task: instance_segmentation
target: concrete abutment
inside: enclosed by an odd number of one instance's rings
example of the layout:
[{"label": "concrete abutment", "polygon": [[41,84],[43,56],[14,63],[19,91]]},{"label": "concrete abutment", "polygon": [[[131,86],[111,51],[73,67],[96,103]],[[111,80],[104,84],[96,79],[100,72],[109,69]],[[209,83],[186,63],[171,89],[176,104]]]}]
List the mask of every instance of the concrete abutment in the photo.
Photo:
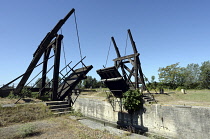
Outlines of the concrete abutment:
[{"label": "concrete abutment", "polygon": [[[133,115],[133,125],[146,131],[156,133],[156,134],[166,136],[172,138],[187,138],[191,139],[194,138],[196,139],[201,138],[206,139],[210,137],[210,107],[186,106],[171,105],[167,105],[153,104],[154,105],[149,105],[143,106],[147,109],[145,113],[141,112],[141,111]],[[113,111],[113,109],[109,102],[102,100],[90,98],[79,98],[73,106],[75,110],[80,110],[83,115],[101,120],[116,124],[121,123],[129,125],[131,122],[131,116],[126,113],[121,113],[118,107],[118,111]]]}]

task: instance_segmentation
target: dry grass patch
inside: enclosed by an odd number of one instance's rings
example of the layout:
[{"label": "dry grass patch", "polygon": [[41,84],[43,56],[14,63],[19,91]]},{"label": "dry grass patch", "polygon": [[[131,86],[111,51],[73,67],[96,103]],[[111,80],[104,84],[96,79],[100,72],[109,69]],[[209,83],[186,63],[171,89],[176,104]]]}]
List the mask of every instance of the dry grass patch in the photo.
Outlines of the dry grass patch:
[{"label": "dry grass patch", "polygon": [[51,112],[45,104],[41,103],[36,103],[38,104],[20,104],[16,105],[13,107],[0,107],[0,127],[10,125],[16,123],[24,123],[29,122],[35,120],[46,118],[50,116],[52,116],[52,114]]},{"label": "dry grass patch", "polygon": [[119,139],[119,137],[108,133],[108,132],[97,130],[92,129],[86,126],[81,124],[79,121],[75,120],[69,118],[69,115],[64,115],[64,116],[53,118],[48,119],[50,120],[45,120],[41,123],[43,123],[47,122],[49,126],[42,129],[42,133],[36,136],[30,137],[32,139],[46,138],[55,139],[71,138],[72,139],[110,139]]}]

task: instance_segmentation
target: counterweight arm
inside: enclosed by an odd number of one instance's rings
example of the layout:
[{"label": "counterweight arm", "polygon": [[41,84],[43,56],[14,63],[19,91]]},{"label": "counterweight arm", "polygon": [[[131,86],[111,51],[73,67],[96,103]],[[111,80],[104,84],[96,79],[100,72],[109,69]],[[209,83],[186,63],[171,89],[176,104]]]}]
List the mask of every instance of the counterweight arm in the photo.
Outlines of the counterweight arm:
[{"label": "counterweight arm", "polygon": [[75,9],[72,9],[64,18],[60,20],[52,30],[47,34],[38,47],[34,54],[34,56],[31,62],[22,78],[14,91],[15,94],[19,94],[20,92],[23,88],[28,79],[33,71],[33,70],[36,66],[36,65],[43,54],[47,48],[47,47],[51,42],[53,39],[53,38],[57,36],[57,33],[59,30],[71,15],[74,13]]}]

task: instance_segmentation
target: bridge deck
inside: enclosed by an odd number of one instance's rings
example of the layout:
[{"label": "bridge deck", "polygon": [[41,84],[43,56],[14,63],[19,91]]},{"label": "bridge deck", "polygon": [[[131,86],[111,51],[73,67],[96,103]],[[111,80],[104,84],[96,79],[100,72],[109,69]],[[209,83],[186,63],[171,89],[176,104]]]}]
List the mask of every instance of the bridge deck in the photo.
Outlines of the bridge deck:
[{"label": "bridge deck", "polygon": [[129,88],[129,86],[123,78],[119,72],[116,68],[116,67],[113,66],[113,67],[106,68],[97,70],[97,72],[101,78],[101,79],[110,90],[115,96],[116,97],[122,97],[122,94],[128,90]]},{"label": "bridge deck", "polygon": [[75,89],[76,85],[82,80],[84,79],[86,75],[93,67],[91,64],[90,66],[88,66],[74,70],[64,81],[59,87],[58,90],[58,99],[60,100],[64,100],[67,95],[68,97],[68,94],[72,92],[73,89]]}]

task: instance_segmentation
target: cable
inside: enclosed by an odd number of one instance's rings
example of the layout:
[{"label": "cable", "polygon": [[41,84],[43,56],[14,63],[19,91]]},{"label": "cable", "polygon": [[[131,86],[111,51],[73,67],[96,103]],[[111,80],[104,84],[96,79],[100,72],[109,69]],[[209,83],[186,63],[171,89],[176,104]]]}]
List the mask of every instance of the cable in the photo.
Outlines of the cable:
[{"label": "cable", "polygon": [[[66,58],[64,46],[63,39],[61,41],[63,49],[64,59],[65,67],[67,65],[66,62]],[[62,34],[62,28],[60,30],[61,32],[61,36]],[[66,72],[67,74],[67,70],[66,68]]]},{"label": "cable", "polygon": [[106,67],[109,55],[111,44],[111,40],[110,43],[107,56],[106,61],[105,67]]},{"label": "cable", "polygon": [[126,44],[125,51],[125,56],[126,54],[127,45],[128,39],[128,34],[127,32]]},{"label": "cable", "polygon": [[76,28],[77,35],[79,48],[80,54],[81,60],[82,58],[82,54],[81,49],[79,36],[77,23],[76,19],[76,15],[74,11],[74,15]]}]

